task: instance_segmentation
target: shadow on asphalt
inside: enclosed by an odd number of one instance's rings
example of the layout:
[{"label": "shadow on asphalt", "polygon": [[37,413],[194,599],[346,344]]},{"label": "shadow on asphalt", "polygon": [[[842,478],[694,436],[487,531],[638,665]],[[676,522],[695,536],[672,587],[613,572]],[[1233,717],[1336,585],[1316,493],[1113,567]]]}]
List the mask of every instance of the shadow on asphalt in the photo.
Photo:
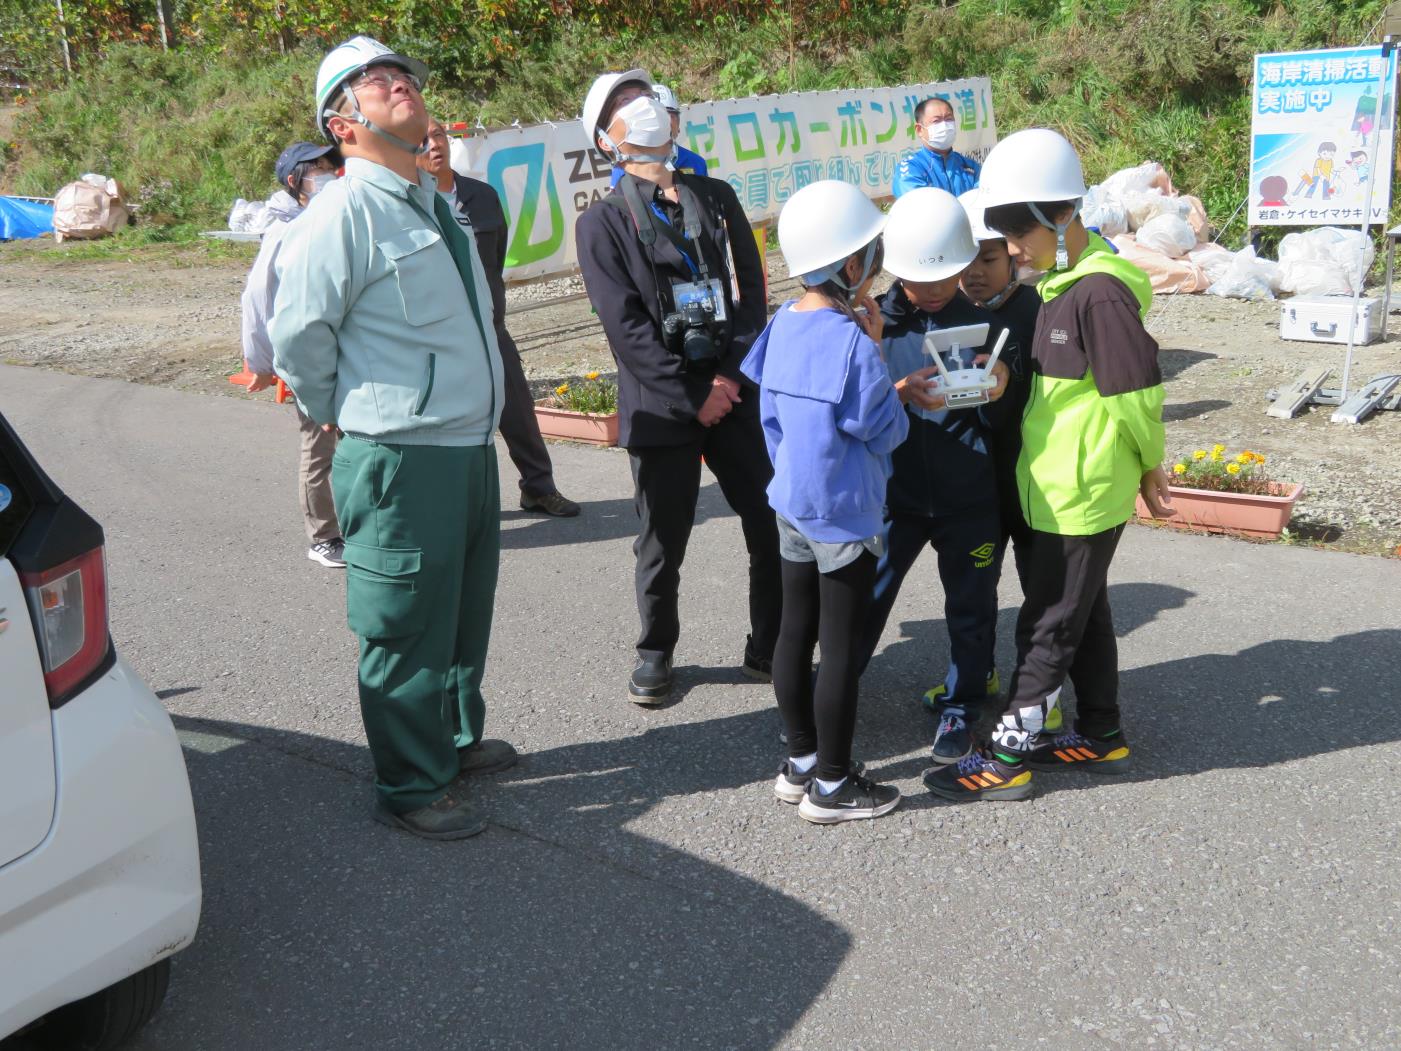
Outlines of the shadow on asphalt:
[{"label": "shadow on asphalt", "polygon": [[[576,518],[560,519],[537,513],[524,512],[509,504],[502,506],[500,544],[503,550],[551,547],[637,537],[638,520],[632,498],[588,501],[585,495],[563,484],[564,494],[581,504],[581,514]],[[711,518],[736,517],[725,501],[719,486],[707,469],[703,473],[694,522],[697,526]],[[621,469],[625,474],[628,469],[626,458],[620,457]],[[631,576],[631,564],[626,570]]]},{"label": "shadow on asphalt", "polygon": [[[139,1049],[356,1048],[612,1047],[772,1047],[821,993],[850,948],[848,932],[784,893],[627,829],[628,823],[671,795],[713,806],[709,793],[751,783],[771,766],[776,749],[774,713],[764,710],[707,722],[658,727],[633,736],[568,745],[526,756],[516,768],[481,783],[479,799],[494,825],[477,839],[455,844],[430,844],[371,822],[368,749],[293,732],[177,715],[199,819],[206,901],[200,936],[177,961],[170,997]],[[285,756],[313,759],[332,776],[308,776],[309,766]]]},{"label": "shadow on asphalt", "polygon": [[[1233,652],[1210,652],[1121,671],[1120,701],[1134,765],[1126,774],[1110,778],[1080,770],[1036,775],[1038,794],[1094,788],[1108,782],[1149,781],[1222,769],[1260,767],[1351,748],[1401,740],[1401,713],[1390,685],[1401,644],[1401,630],[1382,629],[1342,635],[1328,641],[1274,640]],[[933,716],[919,716],[919,694],[944,673],[949,648],[943,620],[902,622],[901,639],[877,653],[863,681],[859,734],[864,755],[899,755],[931,744],[936,725]],[[1119,582],[1108,589],[1118,635],[1121,639],[1153,622],[1164,611],[1186,607],[1196,593],[1169,585]],[[1014,653],[1015,609],[1004,609],[999,617],[999,660],[1005,688]],[[880,770],[882,776],[893,779],[918,776],[928,764],[923,755]],[[985,710],[978,729],[988,732],[1006,695]],[[906,805],[956,805],[919,793]],[[1065,699],[1067,726],[1073,722],[1074,691],[1068,684]],[[1229,639],[1203,639],[1203,646],[1229,650]],[[910,679],[911,667],[920,669],[918,679]]]}]

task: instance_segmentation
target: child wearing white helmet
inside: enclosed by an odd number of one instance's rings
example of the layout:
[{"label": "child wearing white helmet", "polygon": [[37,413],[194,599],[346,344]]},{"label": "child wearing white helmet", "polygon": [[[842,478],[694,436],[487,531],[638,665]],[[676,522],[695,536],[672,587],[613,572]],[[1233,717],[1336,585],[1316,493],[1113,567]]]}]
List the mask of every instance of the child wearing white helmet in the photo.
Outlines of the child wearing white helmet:
[{"label": "child wearing white helmet", "polygon": [[[778,219],[778,236],[789,270],[807,289],[801,298],[784,304],[755,343],[741,368],[760,388],[760,414],[774,474],[767,493],[779,527],[783,610],[773,664],[773,683],[790,750],[773,786],[779,800],[798,804],[801,817],[820,825],[883,816],[899,805],[899,790],[870,781],[851,757],[857,702],[859,636],[871,604],[890,454],[908,432],[900,396],[880,360],[881,318],[868,292],[881,267],[883,214],[859,189],[842,181],[811,183],[789,198]],[[813,672],[814,647],[820,643],[822,658],[815,678]]]},{"label": "child wearing white helmet", "polygon": [[[1141,324],[1152,301],[1148,276],[1114,252],[1078,218],[1085,187],[1078,155],[1061,135],[1046,129],[1029,129],[1007,137],[986,158],[981,185],[986,225],[1006,237],[1012,257],[1046,274],[1037,287],[1043,302],[1032,350],[1034,376],[1022,427],[1022,447],[1017,472],[1022,508],[1032,533],[1025,601],[1017,622],[1017,664],[1009,684],[1008,703],[985,748],[926,776],[925,784],[936,794],[953,800],[1023,798],[1031,792],[1032,771],[1081,766],[1099,773],[1120,773],[1128,768],[1130,753],[1120,722],[1116,641],[1106,582],[1115,548],[1140,492],[1154,513],[1169,513],[1164,471],[1163,391],[1156,344]],[[1074,730],[1053,735],[1048,727],[1067,677],[1075,684],[1077,707]]]},{"label": "child wearing white helmet", "polygon": [[[998,694],[991,644],[997,615],[995,552],[1000,529],[993,451],[996,431],[1017,425],[1000,400],[1008,372],[1000,360],[994,371],[999,383],[987,405],[949,410],[937,393],[911,399],[906,408],[910,436],[895,450],[884,521],[885,551],[878,566],[872,610],[863,631],[863,665],[875,650],[904,579],[927,545],[937,553],[951,661],[940,682],[924,694],[924,705],[941,717],[931,753],[935,763],[954,763],[971,751],[971,727],[990,695]],[[883,319],[882,355],[891,378],[905,377],[926,365],[925,342],[930,331],[986,324],[986,342],[965,348],[962,360],[946,364],[953,369],[970,366],[996,344],[1005,329],[994,316],[970,303],[959,291],[960,278],[978,251],[966,216],[956,197],[941,189],[920,186],[899,197],[888,216],[886,269],[899,280],[879,300]]]},{"label": "child wearing white helmet", "polygon": [[[959,280],[963,293],[978,306],[993,312],[1013,333],[1000,359],[1008,365],[1010,376],[1004,400],[1007,414],[1019,422],[1030,394],[1030,353],[1041,302],[1034,289],[1018,280],[1018,267],[1009,250],[1005,237],[986,226],[980,190],[976,188],[960,195],[959,200],[967,213],[979,251]],[[1001,533],[994,563],[999,578],[1008,545],[1013,548],[1017,576],[1024,589],[1029,566],[1030,532],[1021,510],[1016,479],[1016,463],[1021,449],[1020,426],[1001,428],[994,437],[994,460],[997,474]]]}]

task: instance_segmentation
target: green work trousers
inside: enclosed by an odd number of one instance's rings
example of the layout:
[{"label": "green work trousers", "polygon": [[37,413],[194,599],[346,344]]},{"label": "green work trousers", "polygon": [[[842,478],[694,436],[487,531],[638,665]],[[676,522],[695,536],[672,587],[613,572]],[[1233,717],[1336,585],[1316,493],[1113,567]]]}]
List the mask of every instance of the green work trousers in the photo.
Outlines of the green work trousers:
[{"label": "green work trousers", "polygon": [[345,544],[348,625],[359,638],[359,693],[363,721],[376,772],[376,788],[384,804],[397,814],[417,809],[438,800],[459,771],[459,752],[480,740],[486,713],[481,684],[490,635],[499,562],[500,501],[495,446],[433,446],[382,444],[346,435],[333,457],[332,486]]}]

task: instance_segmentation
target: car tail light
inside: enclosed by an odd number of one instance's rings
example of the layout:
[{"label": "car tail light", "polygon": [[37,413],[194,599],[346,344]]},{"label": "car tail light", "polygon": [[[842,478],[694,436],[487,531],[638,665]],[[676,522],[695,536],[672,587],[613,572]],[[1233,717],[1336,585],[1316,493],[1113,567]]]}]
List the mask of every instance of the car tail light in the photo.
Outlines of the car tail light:
[{"label": "car tail light", "polygon": [[98,547],[51,569],[21,575],[39,644],[45,681],[51,704],[55,706],[68,698],[106,660],[109,644],[106,571],[104,547]]}]

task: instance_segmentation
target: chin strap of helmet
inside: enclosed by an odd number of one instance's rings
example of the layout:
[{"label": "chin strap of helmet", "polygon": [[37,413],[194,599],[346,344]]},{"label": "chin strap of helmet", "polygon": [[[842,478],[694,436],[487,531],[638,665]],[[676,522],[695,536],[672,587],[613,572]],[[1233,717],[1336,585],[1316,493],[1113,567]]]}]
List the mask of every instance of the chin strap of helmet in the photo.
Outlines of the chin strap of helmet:
[{"label": "chin strap of helmet", "polygon": [[861,274],[854,283],[848,283],[845,279],[845,267],[848,257],[842,259],[818,270],[802,275],[800,279],[805,286],[816,287],[831,281],[848,293],[848,297],[863,285],[871,273],[876,253],[880,246],[880,238],[876,237],[865,247]]},{"label": "chin strap of helmet", "polygon": [[1006,302],[1007,300],[1019,286],[1015,262],[1010,262],[1010,279],[1002,290],[982,303],[983,306],[989,309],[996,309]]},{"label": "chin strap of helmet", "polygon": [[1055,270],[1064,270],[1069,268],[1068,250],[1066,245],[1065,234],[1071,224],[1080,213],[1082,203],[1082,199],[1075,199],[1071,213],[1063,223],[1056,223],[1049,220],[1041,211],[1035,203],[1028,203],[1028,208],[1041,225],[1056,232],[1057,242]]},{"label": "chin strap of helmet", "polygon": [[669,144],[668,156],[664,157],[657,154],[626,154],[622,152],[622,144],[615,143],[603,128],[598,128],[597,135],[607,146],[605,153],[616,167],[628,163],[661,163],[668,171],[676,171],[675,160],[677,156],[677,150],[674,142]]},{"label": "chin strap of helmet", "polygon": [[352,88],[347,83],[343,89],[350,102],[351,112],[347,114],[328,109],[322,114],[325,119],[335,116],[353,120],[399,149],[417,156],[424,154],[428,149],[427,138],[416,144],[403,139],[380,127],[363,114]]}]

